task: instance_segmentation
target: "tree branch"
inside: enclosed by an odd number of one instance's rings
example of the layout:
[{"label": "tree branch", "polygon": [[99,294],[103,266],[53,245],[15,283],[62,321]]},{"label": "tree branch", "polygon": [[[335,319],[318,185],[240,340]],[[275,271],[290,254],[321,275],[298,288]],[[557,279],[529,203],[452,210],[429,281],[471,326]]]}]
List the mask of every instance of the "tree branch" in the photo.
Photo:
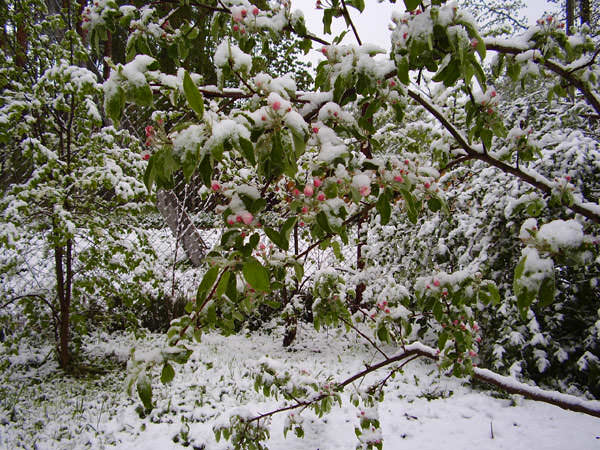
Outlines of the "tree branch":
[{"label": "tree branch", "polygon": [[[600,401],[594,400],[586,400],[572,395],[546,390],[520,382],[513,378],[500,375],[486,369],[474,368],[472,377],[479,380],[496,386],[507,392],[522,395],[529,399],[554,405],[563,409],[582,413],[596,417],[600,417]],[[339,392],[345,387],[369,374],[389,365],[404,360],[412,361],[422,356],[437,361],[439,357],[436,350],[417,342],[406,346],[402,353],[384,360],[363,370],[336,384],[334,391]],[[250,423],[283,412],[311,405],[318,402],[327,397],[333,395],[330,393],[323,393],[309,400],[299,401],[291,405],[279,408],[256,416],[246,421]]]},{"label": "tree branch", "polygon": [[362,46],[362,42],[358,34],[358,32],[352,20],[348,9],[346,5],[345,0],[341,0],[341,3],[343,7],[344,13],[344,17],[347,22],[351,27],[356,39],[358,44]]},{"label": "tree branch", "polygon": [[[595,109],[596,113],[600,114],[600,100],[586,85],[586,83],[574,75],[572,71],[566,68],[559,63],[552,60],[543,58],[541,52],[529,48],[525,49],[511,46],[497,42],[486,42],[486,49],[500,53],[516,55],[532,50],[534,51],[533,57],[533,61],[547,68],[563,78],[572,85],[577,88],[591,106]],[[598,51],[591,60],[593,61],[598,53]]]},{"label": "tree branch", "polygon": [[[546,195],[551,195],[552,191],[552,186],[544,181],[542,176],[537,177],[524,171],[520,168],[509,165],[493,157],[486,153],[482,153],[469,144],[467,140],[443,114],[441,111],[415,91],[409,89],[407,94],[430,112],[456,140],[466,153],[473,159],[477,159],[497,168],[506,173],[513,175],[538,189]],[[596,223],[600,223],[600,214],[580,203],[575,203],[567,207],[573,211],[580,214]]]},{"label": "tree branch", "polygon": [[362,337],[376,350],[385,358],[387,359],[389,358],[383,350],[381,350],[377,344],[365,334],[358,329],[353,323],[348,321],[342,317],[340,317],[340,320],[355,331],[358,334]]}]

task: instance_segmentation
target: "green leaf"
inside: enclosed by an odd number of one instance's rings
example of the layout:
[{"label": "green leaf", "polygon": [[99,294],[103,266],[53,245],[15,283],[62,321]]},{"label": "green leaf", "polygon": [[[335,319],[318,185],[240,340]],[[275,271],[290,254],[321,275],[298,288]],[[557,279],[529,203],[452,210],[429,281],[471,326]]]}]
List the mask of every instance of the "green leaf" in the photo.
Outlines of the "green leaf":
[{"label": "green leaf", "polygon": [[494,282],[487,280],[481,287],[479,294],[479,299],[486,305],[490,303],[490,302],[495,305],[499,304],[501,299],[500,294],[498,288]]},{"label": "green leaf", "polygon": [[407,57],[403,57],[396,61],[396,63],[398,76],[400,81],[407,86],[410,82],[409,73],[409,63]]},{"label": "green leaf", "polygon": [[404,0],[404,4],[405,4],[407,10],[410,11],[414,10],[421,4],[421,0]]},{"label": "green leaf", "polygon": [[208,292],[213,286],[216,280],[219,270],[219,266],[214,266],[208,270],[205,274],[197,290],[196,302],[199,304],[204,301],[205,297]]},{"label": "green leaf", "polygon": [[428,200],[427,205],[428,203],[428,207],[432,212],[436,212],[440,210],[442,206],[442,202],[437,198],[433,197]]},{"label": "green leaf", "polygon": [[438,348],[439,350],[443,350],[447,341],[449,336],[447,332],[446,331],[442,331],[444,332],[441,332],[438,338]]},{"label": "green leaf", "polygon": [[324,12],[323,17],[324,33],[327,34],[331,34],[331,26],[333,15],[333,10],[331,9],[326,9]]},{"label": "green leaf", "polygon": [[281,236],[285,237],[286,240],[289,240],[291,232],[291,231],[294,227],[297,221],[297,217],[290,217],[285,221],[281,227],[280,232]]},{"label": "green leaf", "polygon": [[306,145],[306,144],[303,137],[299,136],[295,133],[292,133],[292,137],[294,146],[294,150],[296,158],[300,157],[301,156],[305,153]]},{"label": "green leaf", "polygon": [[140,86],[136,86],[131,88],[127,90],[127,97],[140,106],[149,107],[153,104],[153,96],[152,91],[149,84],[145,83],[144,85]]},{"label": "green leaf", "polygon": [[300,263],[295,263],[294,266],[295,275],[298,282],[301,282],[303,278],[304,274],[304,269],[303,265],[299,264]]},{"label": "green leaf", "polygon": [[491,130],[484,128],[480,130],[480,136],[484,145],[487,150],[491,150],[492,140],[493,134]]},{"label": "green leaf", "polygon": [[125,104],[125,94],[122,88],[119,86],[113,94],[108,97],[105,103],[106,107],[106,112],[117,127],[119,124]]},{"label": "green leaf", "polygon": [[405,200],[407,213],[409,220],[414,224],[416,224],[418,220],[418,216],[420,211],[421,206],[420,202],[415,199],[409,191],[403,189],[401,192]]},{"label": "green leaf", "polygon": [[251,287],[259,291],[268,292],[270,287],[270,279],[268,270],[264,267],[263,267],[259,261],[252,257],[243,264],[242,270],[244,277]]},{"label": "green leaf", "polygon": [[364,8],[365,8],[365,4],[364,0],[347,0],[346,4],[352,6],[361,12],[363,12]]},{"label": "green leaf", "polygon": [[436,301],[433,307],[432,312],[435,319],[439,322],[441,322],[442,317],[443,313],[442,305],[440,301]]},{"label": "green leaf", "polygon": [[251,142],[246,139],[240,136],[239,141],[240,145],[240,149],[243,155],[253,166],[256,165],[256,160],[255,156],[254,147]]},{"label": "green leaf", "polygon": [[526,258],[526,256],[523,256],[520,260],[515,269],[514,274],[514,282],[516,282],[520,279],[523,274],[525,266]]},{"label": "green leaf", "polygon": [[269,227],[264,227],[265,233],[273,243],[286,252],[289,248],[289,243],[284,236],[281,236],[279,232]]},{"label": "green leaf", "polygon": [[391,216],[391,212],[390,197],[388,190],[385,190],[379,197],[376,204],[376,208],[380,216],[380,223],[385,226],[389,221]]},{"label": "green leaf", "polygon": [[229,279],[231,275],[231,271],[226,271],[221,278],[217,286],[216,292],[215,294],[217,298],[222,296],[226,291],[227,287],[229,283]]},{"label": "green leaf", "polygon": [[143,179],[144,183],[147,188],[147,189],[150,193],[155,180],[154,170],[153,169],[155,159],[152,155],[148,161],[148,162],[144,175]]},{"label": "green leaf", "polygon": [[184,73],[183,86],[184,93],[189,104],[192,108],[198,117],[198,118],[202,119],[204,111],[204,104],[202,95],[191,78],[188,72],[186,70]]},{"label": "green leaf", "polygon": [[322,211],[318,213],[316,217],[318,225],[327,233],[330,234],[332,233],[332,230],[328,222],[327,215]]},{"label": "green leaf", "polygon": [[175,376],[175,372],[173,368],[169,363],[165,363],[162,370],[161,375],[161,381],[163,384],[167,384],[171,382]]},{"label": "green leaf", "polygon": [[539,305],[542,307],[546,307],[553,303],[555,296],[555,279],[553,271],[550,276],[546,277],[542,280],[538,296],[539,298]]},{"label": "green leaf", "polygon": [[152,389],[150,381],[147,375],[144,373],[138,378],[136,388],[140,399],[145,409],[149,411],[153,408],[152,401]]},{"label": "green leaf", "polygon": [[210,154],[205,154],[200,163],[198,168],[203,182],[205,186],[210,187],[212,179],[212,175],[213,169]]}]

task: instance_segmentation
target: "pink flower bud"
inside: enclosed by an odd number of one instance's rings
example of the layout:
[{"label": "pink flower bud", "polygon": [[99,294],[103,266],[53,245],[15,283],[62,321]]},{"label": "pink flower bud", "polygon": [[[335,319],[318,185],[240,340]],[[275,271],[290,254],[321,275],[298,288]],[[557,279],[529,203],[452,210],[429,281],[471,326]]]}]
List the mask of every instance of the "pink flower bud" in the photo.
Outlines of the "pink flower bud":
[{"label": "pink flower bud", "polygon": [[477,39],[472,39],[471,42],[471,46],[472,48],[476,48],[477,47],[479,43]]},{"label": "pink flower bud", "polygon": [[296,188],[294,188],[293,192],[293,196],[296,197],[298,197],[300,193],[300,191]]},{"label": "pink flower bud", "polygon": [[429,182],[425,182],[424,185],[425,188],[428,189],[432,186],[430,184]]},{"label": "pink flower bud", "polygon": [[313,127],[312,130],[316,135],[319,131],[319,128],[317,127]]},{"label": "pink flower bud", "polygon": [[220,190],[221,188],[220,184],[216,181],[213,181],[211,185],[212,190],[216,192]]},{"label": "pink flower bud", "polygon": [[399,175],[395,175],[397,176],[394,176],[394,181],[401,183],[403,182],[403,177]]},{"label": "pink flower bud", "polygon": [[242,17],[246,17],[247,15],[247,11],[246,9],[242,9],[241,12]]},{"label": "pink flower bud", "polygon": [[273,110],[278,111],[281,107],[281,103],[278,101],[274,101],[276,102],[273,102],[272,106]]},{"label": "pink flower bud", "polygon": [[317,197],[318,200],[320,201],[324,201],[325,199],[325,194],[321,192],[320,192]]},{"label": "pink flower bud", "polygon": [[497,93],[494,89],[490,94],[490,95],[492,98],[496,97]]},{"label": "pink flower bud", "polygon": [[370,194],[371,190],[370,186],[361,186],[359,189],[359,194],[360,192],[361,196],[367,196]]},{"label": "pink flower bud", "polygon": [[302,213],[305,214],[308,212],[308,208],[307,206],[303,206],[301,210]]},{"label": "pink flower bud", "polygon": [[238,30],[239,32],[239,26],[236,24],[234,24],[233,29],[233,31],[237,32]]},{"label": "pink flower bud", "polygon": [[147,161],[148,160],[150,159],[150,154],[148,153],[144,153],[142,157],[143,159]]},{"label": "pink flower bud", "polygon": [[303,192],[304,192],[304,195],[308,197],[312,196],[314,194],[314,190],[313,186],[309,184],[310,185],[306,185]]},{"label": "pink flower bud", "polygon": [[326,47],[322,47],[321,50],[321,51],[323,55],[327,55],[328,51]]},{"label": "pink flower bud", "polygon": [[441,286],[440,285],[440,281],[436,279],[433,281],[433,285],[437,287]]},{"label": "pink flower bud", "polygon": [[235,222],[235,218],[233,216],[229,216],[227,219],[227,223],[230,225],[233,225]]},{"label": "pink flower bud", "polygon": [[390,80],[389,85],[391,87],[395,87],[396,85],[395,81],[394,80]]},{"label": "pink flower bud", "polygon": [[252,214],[249,212],[246,211],[242,213],[241,212],[240,217],[244,224],[248,225],[252,223],[253,219],[254,219]]},{"label": "pink flower bud", "polygon": [[253,15],[256,16],[259,14],[259,9],[256,7],[254,7],[252,11]]},{"label": "pink flower bud", "polygon": [[318,178],[315,178],[313,181],[313,185],[318,188],[319,187],[322,185],[322,181]]},{"label": "pink flower bud", "polygon": [[145,127],[145,131],[146,137],[150,137],[154,135],[154,131],[153,126],[149,125]]}]

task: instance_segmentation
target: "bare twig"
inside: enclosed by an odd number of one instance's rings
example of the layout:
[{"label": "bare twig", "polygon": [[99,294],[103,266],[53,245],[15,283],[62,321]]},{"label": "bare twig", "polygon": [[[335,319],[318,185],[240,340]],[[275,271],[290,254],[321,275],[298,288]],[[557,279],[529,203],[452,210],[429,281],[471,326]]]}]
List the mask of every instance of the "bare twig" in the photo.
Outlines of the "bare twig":
[{"label": "bare twig", "polygon": [[359,45],[362,45],[362,42],[358,34],[358,32],[351,18],[348,8],[347,8],[345,0],[341,0],[344,12],[344,17],[347,22],[351,27],[357,41]]},{"label": "bare twig", "polygon": [[365,334],[361,331],[350,321],[348,321],[342,317],[340,317],[340,320],[355,331],[358,334],[362,337],[376,350],[385,358],[389,358],[383,350],[371,339]]}]

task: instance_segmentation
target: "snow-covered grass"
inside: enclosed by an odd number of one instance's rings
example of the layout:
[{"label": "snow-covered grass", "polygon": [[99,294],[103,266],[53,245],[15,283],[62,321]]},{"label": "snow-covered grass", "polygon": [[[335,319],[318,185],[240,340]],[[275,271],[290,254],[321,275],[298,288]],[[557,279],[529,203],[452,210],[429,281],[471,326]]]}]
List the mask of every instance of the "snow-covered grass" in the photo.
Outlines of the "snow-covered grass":
[{"label": "snow-covered grass", "polygon": [[[222,413],[242,405],[257,413],[274,409],[282,403],[254,391],[250,373],[264,355],[286,364],[291,372],[309,374],[323,380],[329,378],[339,381],[379,360],[379,356],[361,340],[340,330],[316,331],[303,323],[293,346],[283,349],[282,331],[279,327],[265,328],[262,332],[225,337],[215,334],[206,334],[186,365],[176,367],[177,374],[170,386],[161,385],[156,374],[153,385],[155,408],[151,414],[141,420],[137,413],[138,399],[128,397],[124,391],[125,363],[132,345],[144,352],[164,345],[164,336],[150,335],[139,339],[127,334],[96,334],[88,337],[82,350],[90,362],[76,378],[62,375],[47,348],[22,347],[16,356],[0,353],[0,448],[73,449],[85,448],[156,449],[180,448],[186,444],[191,448],[227,449],[228,443],[215,441],[211,428]],[[598,446],[598,419],[545,404],[473,389],[462,380],[440,376],[434,362],[416,360],[406,366],[404,371],[389,382],[384,401],[378,406],[385,448],[438,449],[482,448],[487,449],[589,449]],[[358,411],[347,400],[353,386],[344,393],[344,403],[322,419],[305,410],[305,439],[298,439],[290,432],[286,440],[282,435],[285,414],[273,416],[269,449],[354,449],[357,443],[354,432]],[[363,386],[385,376],[383,372],[372,375]]]}]

